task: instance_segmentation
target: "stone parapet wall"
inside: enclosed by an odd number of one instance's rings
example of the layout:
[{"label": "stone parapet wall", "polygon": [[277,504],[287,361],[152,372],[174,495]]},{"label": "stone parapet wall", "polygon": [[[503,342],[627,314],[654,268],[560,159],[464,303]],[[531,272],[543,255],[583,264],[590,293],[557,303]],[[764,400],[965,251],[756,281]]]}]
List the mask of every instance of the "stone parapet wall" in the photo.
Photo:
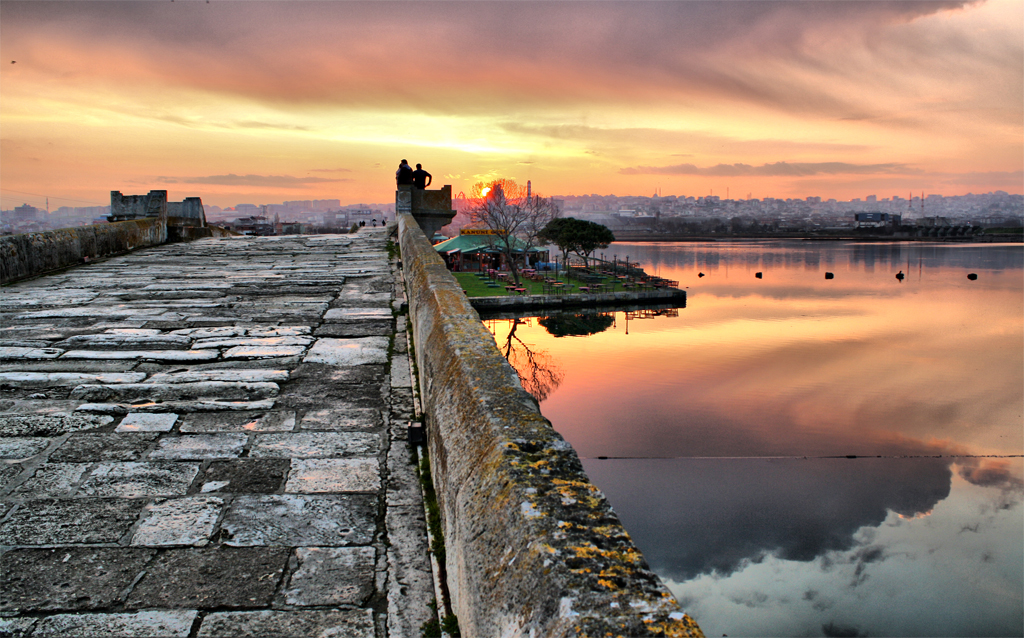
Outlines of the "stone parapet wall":
[{"label": "stone parapet wall", "polygon": [[588,480],[576,453],[541,414],[534,399],[525,392],[455,280],[411,216],[399,214],[399,234],[427,429],[429,450],[447,550],[448,585],[463,634],[466,638],[528,636],[535,638],[571,636],[701,636],[698,626],[680,610],[675,600],[646,563],[601,492]]},{"label": "stone parapet wall", "polygon": [[123,253],[136,248],[158,245],[167,242],[168,232],[166,221],[158,218],[146,218],[135,220],[0,237],[0,283],[8,283],[85,262],[97,258]]}]

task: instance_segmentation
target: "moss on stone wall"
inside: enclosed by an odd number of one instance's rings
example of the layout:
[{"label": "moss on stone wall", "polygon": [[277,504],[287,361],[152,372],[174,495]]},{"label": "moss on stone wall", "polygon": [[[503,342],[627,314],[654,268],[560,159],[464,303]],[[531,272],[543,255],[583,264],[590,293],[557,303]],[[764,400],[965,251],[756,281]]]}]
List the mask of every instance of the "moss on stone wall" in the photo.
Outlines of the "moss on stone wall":
[{"label": "moss on stone wall", "polygon": [[590,483],[574,450],[541,414],[535,401],[525,392],[465,296],[410,215],[399,216],[403,268],[409,294],[410,318],[416,341],[416,361],[421,379],[433,476],[445,540],[447,569],[454,608],[465,636],[701,636],[701,632],[650,569],[600,491]]}]

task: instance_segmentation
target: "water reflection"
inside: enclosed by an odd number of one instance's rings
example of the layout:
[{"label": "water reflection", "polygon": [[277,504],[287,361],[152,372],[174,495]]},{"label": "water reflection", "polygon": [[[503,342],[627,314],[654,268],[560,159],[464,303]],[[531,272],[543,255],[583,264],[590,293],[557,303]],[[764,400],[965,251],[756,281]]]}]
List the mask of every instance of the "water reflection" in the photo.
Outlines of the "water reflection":
[{"label": "water reflection", "polygon": [[603,490],[649,562],[708,635],[752,636],[779,635],[1001,636],[1020,635],[1024,614],[1021,607],[1023,462],[1019,459],[771,459],[587,460],[586,472]]},{"label": "water reflection", "polygon": [[1024,624],[1024,521],[1020,512],[1024,494],[1024,247],[784,242],[740,242],[728,244],[612,244],[605,256],[629,260],[689,288],[687,307],[674,315],[615,312],[610,327],[581,338],[554,337],[540,321],[522,320],[515,337],[557,362],[562,376],[540,408],[580,454],[590,477],[602,489],[653,566],[709,635],[1021,635]]},{"label": "water reflection", "polygon": [[615,321],[614,314],[610,313],[560,313],[541,318],[537,321],[554,337],[578,336],[586,336],[605,331],[613,325]]},{"label": "water reflection", "polygon": [[524,389],[540,402],[544,401],[561,383],[564,377],[564,373],[547,351],[539,349],[523,341],[517,334],[518,327],[530,324],[530,319],[513,318],[504,323],[507,328],[503,333],[505,337],[499,337],[497,330],[498,323],[493,321],[487,324],[499,342],[499,349],[516,372]]}]

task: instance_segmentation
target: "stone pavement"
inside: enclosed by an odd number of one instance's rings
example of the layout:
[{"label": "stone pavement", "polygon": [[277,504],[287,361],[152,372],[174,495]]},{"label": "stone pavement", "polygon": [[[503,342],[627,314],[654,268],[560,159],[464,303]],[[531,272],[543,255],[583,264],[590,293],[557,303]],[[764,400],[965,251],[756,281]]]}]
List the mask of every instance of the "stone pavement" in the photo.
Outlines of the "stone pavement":
[{"label": "stone pavement", "polygon": [[237,636],[345,636],[383,638],[419,636],[433,593],[421,497],[405,429],[413,410],[401,273],[387,254],[387,231],[366,229],[354,235],[211,239],[152,248],[0,289],[0,636],[206,637]]}]

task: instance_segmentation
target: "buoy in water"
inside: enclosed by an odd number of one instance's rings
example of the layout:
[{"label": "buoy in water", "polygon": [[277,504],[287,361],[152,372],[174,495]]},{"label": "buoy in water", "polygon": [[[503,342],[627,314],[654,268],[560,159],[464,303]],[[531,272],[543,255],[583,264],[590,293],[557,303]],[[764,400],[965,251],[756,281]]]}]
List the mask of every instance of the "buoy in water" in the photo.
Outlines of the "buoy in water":
[{"label": "buoy in water", "polygon": [[974,281],[972,280],[977,280],[978,276],[976,273],[971,273],[967,275],[967,277],[968,279]]},{"label": "buoy in water", "polygon": [[699,274],[698,272],[698,277],[701,278],[705,276],[706,275],[702,272],[700,272]]},{"label": "buoy in water", "polygon": [[758,272],[754,274],[756,278],[761,279],[763,278],[763,274],[762,272]]},{"label": "buoy in water", "polygon": [[832,279],[834,278],[834,274],[831,272],[825,272],[825,279]]}]

